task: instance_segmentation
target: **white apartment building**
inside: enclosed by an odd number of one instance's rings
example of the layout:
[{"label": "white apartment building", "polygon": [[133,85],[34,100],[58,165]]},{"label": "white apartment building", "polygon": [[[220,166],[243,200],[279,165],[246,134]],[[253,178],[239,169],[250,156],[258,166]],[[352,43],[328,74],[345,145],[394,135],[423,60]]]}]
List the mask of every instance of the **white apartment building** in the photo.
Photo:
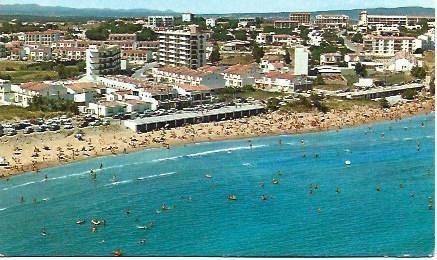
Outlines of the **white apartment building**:
[{"label": "white apartment building", "polygon": [[216,26],[216,18],[208,18],[207,20],[206,18],[206,23],[207,27],[208,27],[212,28]]},{"label": "white apartment building", "polygon": [[259,75],[259,71],[256,65],[257,64],[253,64],[247,65],[238,64],[232,66],[225,70],[223,74],[225,82],[225,86],[228,87],[236,88],[240,88],[246,85],[253,85],[255,84],[255,80]]},{"label": "white apartment building", "polygon": [[317,15],[315,20],[315,24],[324,27],[346,27],[348,24],[349,20],[349,16],[345,15]]},{"label": "white apartment building", "polygon": [[294,51],[295,51],[294,60],[294,75],[308,75],[308,66],[309,54],[307,50],[303,47],[296,47]]},{"label": "white apartment building", "polygon": [[194,16],[194,14],[190,13],[183,13],[182,16],[182,21],[185,22],[191,22],[193,20]]},{"label": "white apartment building", "polygon": [[383,36],[369,36],[364,38],[364,50],[366,55],[379,56],[392,57],[396,53],[400,51],[404,51],[410,53],[414,52],[414,45],[415,37],[405,37]]},{"label": "white apartment building", "polygon": [[154,28],[157,27],[170,27],[174,26],[174,17],[172,16],[150,16],[147,18],[148,24],[149,26]]},{"label": "white apartment building", "polygon": [[192,25],[189,30],[180,30],[172,31],[170,30],[158,32],[159,36],[158,63],[162,65],[182,66],[194,69],[202,67],[206,64],[206,43],[207,35],[198,31],[197,25]]},{"label": "white apartment building", "polygon": [[86,52],[86,69],[88,77],[95,77],[100,75],[111,74],[115,73],[121,69],[120,54],[120,47],[112,45],[106,45],[98,47],[94,45],[90,45]]}]

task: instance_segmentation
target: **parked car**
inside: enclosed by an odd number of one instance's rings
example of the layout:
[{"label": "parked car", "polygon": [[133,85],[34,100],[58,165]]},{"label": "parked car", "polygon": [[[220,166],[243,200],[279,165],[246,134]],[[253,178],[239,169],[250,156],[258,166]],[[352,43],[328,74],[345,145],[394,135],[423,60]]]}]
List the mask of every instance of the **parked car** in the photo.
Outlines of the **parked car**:
[{"label": "parked car", "polygon": [[17,131],[13,128],[5,128],[4,130],[4,134],[8,136],[13,136],[17,134]]},{"label": "parked car", "polygon": [[25,128],[23,132],[25,134],[29,134],[34,132],[34,130],[32,126],[29,126]]}]

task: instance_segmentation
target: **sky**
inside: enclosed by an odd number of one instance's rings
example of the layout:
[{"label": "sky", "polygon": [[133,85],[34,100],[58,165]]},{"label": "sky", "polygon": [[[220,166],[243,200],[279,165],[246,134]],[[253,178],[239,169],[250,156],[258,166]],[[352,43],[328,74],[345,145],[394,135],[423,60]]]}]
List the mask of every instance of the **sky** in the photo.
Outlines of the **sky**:
[{"label": "sky", "polygon": [[341,9],[356,9],[380,7],[394,7],[411,6],[434,7],[434,0],[391,0],[387,1],[381,0],[0,0],[0,4],[23,4],[34,3],[49,6],[61,6],[79,8],[101,8],[124,9],[135,9],[142,8],[158,10],[172,10],[177,12],[208,13],[227,13],[250,12],[278,12],[301,11],[317,11]]}]

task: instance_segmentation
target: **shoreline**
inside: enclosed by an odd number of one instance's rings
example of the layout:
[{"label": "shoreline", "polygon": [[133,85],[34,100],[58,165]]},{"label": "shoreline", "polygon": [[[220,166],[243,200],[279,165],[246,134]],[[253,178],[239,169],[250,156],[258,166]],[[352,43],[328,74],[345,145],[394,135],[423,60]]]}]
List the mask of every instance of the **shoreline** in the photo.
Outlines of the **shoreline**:
[{"label": "shoreline", "polygon": [[[60,166],[93,158],[93,159],[105,156],[126,154],[154,148],[169,148],[189,144],[253,138],[269,136],[290,135],[338,130],[385,121],[391,121],[428,113],[435,111],[435,97],[425,100],[418,100],[393,107],[387,110],[364,107],[357,107],[351,110],[343,111],[331,111],[325,114],[317,112],[301,113],[289,113],[271,112],[248,118],[210,123],[205,123],[164,130],[158,130],[141,134],[133,132],[120,125],[112,125],[108,127],[84,129],[85,135],[85,141],[78,141],[72,134],[78,131],[47,133],[34,135],[0,138],[0,156],[5,157],[11,164],[11,169],[7,170],[0,167],[0,179],[32,172],[36,173],[42,169]],[[43,150],[41,146],[48,146],[51,150]],[[36,150],[39,157],[32,157]],[[17,146],[22,150],[16,150]],[[70,151],[73,155],[67,155]],[[61,135],[66,135],[63,139]]]}]

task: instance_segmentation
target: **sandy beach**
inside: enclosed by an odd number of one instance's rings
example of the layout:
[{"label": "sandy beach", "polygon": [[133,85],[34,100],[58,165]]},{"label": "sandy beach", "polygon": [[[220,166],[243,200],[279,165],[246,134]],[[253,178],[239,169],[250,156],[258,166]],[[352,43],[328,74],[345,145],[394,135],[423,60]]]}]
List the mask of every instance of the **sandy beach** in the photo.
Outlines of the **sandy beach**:
[{"label": "sandy beach", "polygon": [[252,117],[227,121],[192,125],[172,129],[160,130],[141,134],[135,133],[121,125],[114,125],[83,129],[84,139],[79,141],[74,135],[78,130],[38,133],[0,138],[0,157],[4,157],[10,164],[10,168],[0,168],[0,177],[5,178],[15,174],[32,171],[37,172],[43,168],[105,155],[127,153],[153,147],[165,147],[169,149],[175,145],[199,142],[284,134],[290,134],[338,129],[384,120],[394,120],[419,114],[434,111],[435,105],[435,97],[424,100],[420,100],[395,106],[388,109],[379,109],[362,106],[357,106],[348,111],[332,110],[325,114],[317,112],[307,113],[289,113],[277,112],[267,113]]}]

